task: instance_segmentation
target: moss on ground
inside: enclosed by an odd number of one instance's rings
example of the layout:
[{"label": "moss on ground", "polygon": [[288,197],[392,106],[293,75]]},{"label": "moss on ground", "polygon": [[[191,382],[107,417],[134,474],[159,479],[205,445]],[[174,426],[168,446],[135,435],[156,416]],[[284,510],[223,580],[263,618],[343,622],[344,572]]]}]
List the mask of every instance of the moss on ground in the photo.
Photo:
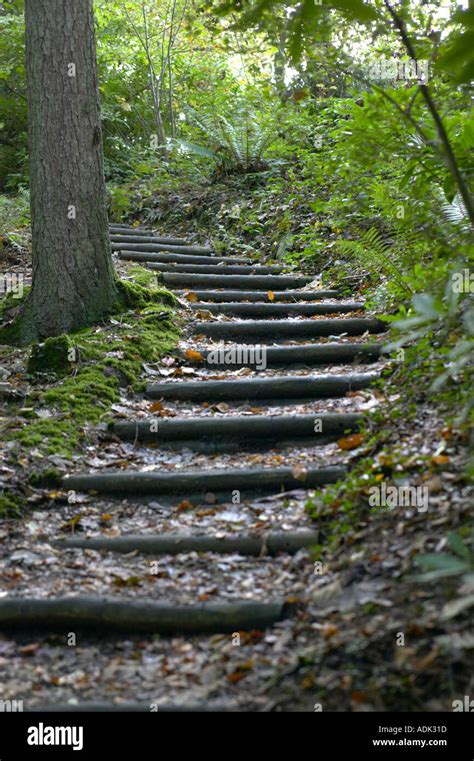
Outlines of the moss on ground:
[{"label": "moss on ground", "polygon": [[14,421],[5,431],[6,439],[15,441],[27,448],[38,448],[44,453],[70,457],[87,438],[87,425],[108,422],[111,405],[120,401],[120,387],[128,386],[137,391],[143,388],[142,363],[155,361],[176,347],[180,332],[175,307],[178,302],[172,293],[156,288],[149,288],[126,281],[120,281],[120,288],[123,298],[122,306],[108,323],[33,345],[28,367],[35,385],[33,391],[24,403],[24,407],[41,407],[53,413],[51,417],[34,417],[25,421],[21,428]]},{"label": "moss on ground", "polygon": [[5,518],[19,515],[24,504],[24,500],[12,493],[2,492],[4,493],[0,493],[0,517]]},{"label": "moss on ground", "polygon": [[67,374],[71,371],[74,354],[74,348],[70,338],[66,335],[49,338],[44,342],[34,344],[31,351],[27,366],[28,372],[31,373],[52,372],[59,376]]},{"label": "moss on ground", "polygon": [[119,311],[122,311],[123,306],[127,308],[144,308],[151,303],[157,302],[170,307],[177,306],[178,302],[176,297],[170,292],[165,289],[156,287],[156,278],[145,268],[137,267],[133,269],[135,282],[123,280],[118,281],[121,304]]},{"label": "moss on ground", "polygon": [[30,485],[36,488],[59,488],[62,482],[62,477],[59,471],[53,467],[47,468],[40,471],[36,471],[31,474],[29,480]]}]

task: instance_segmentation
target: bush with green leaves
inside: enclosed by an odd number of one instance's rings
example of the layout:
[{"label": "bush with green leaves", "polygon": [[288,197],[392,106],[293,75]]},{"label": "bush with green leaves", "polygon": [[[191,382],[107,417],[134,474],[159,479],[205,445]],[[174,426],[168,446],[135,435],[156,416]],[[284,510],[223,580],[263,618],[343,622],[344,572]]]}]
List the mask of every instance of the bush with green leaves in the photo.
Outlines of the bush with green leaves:
[{"label": "bush with green leaves", "polygon": [[257,173],[268,169],[269,163],[265,155],[266,150],[271,142],[274,132],[274,126],[270,120],[265,120],[246,104],[242,104],[228,116],[221,114],[199,114],[194,111],[190,111],[191,122],[196,126],[205,139],[205,146],[184,140],[178,141],[182,149],[210,159],[214,162],[216,173],[221,175]]}]

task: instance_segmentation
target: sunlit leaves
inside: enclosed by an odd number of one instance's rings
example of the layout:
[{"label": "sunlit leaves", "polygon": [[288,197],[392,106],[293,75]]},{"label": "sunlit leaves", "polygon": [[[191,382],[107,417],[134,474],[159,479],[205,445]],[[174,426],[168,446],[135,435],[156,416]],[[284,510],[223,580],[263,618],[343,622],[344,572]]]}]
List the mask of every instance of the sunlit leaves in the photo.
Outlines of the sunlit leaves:
[{"label": "sunlit leaves", "polygon": [[460,83],[466,83],[474,80],[474,6],[466,10],[459,10],[455,15],[454,20],[461,24],[461,29],[456,29],[450,36],[443,46],[442,52],[437,62],[437,68],[450,74],[455,82]]}]

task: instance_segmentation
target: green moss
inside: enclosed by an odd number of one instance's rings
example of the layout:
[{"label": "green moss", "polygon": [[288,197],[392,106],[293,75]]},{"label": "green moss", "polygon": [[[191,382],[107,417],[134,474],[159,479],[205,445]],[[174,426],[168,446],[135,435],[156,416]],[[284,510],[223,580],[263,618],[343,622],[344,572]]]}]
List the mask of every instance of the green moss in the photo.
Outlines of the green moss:
[{"label": "green moss", "polygon": [[11,493],[7,493],[3,492],[5,493],[0,493],[0,516],[4,517],[10,517],[18,515],[25,503],[20,497]]},{"label": "green moss", "polygon": [[62,479],[61,475],[57,469],[51,467],[35,472],[30,475],[29,482],[34,488],[57,488],[61,485]]},{"label": "green moss", "polygon": [[133,282],[138,285],[148,289],[156,289],[157,285],[156,273],[149,269],[137,264],[128,267],[127,274],[133,278]]},{"label": "green moss", "polygon": [[156,361],[176,347],[180,332],[176,312],[168,303],[177,301],[172,295],[155,289],[151,291],[128,283],[123,290],[135,301],[133,311],[121,311],[121,321],[114,319],[101,328],[89,328],[71,335],[47,340],[44,344],[50,343],[52,358],[56,356],[57,347],[68,348],[68,357],[75,357],[76,361],[69,364],[70,374],[59,378],[55,384],[43,387],[38,383],[24,404],[25,408],[42,406],[54,414],[50,417],[37,417],[27,420],[21,428],[12,426],[6,433],[8,439],[18,441],[23,447],[38,448],[45,453],[71,457],[90,435],[89,426],[109,421],[111,405],[120,401],[120,386],[129,386],[134,390],[142,390],[144,383],[142,364]]},{"label": "green moss", "polygon": [[[120,298],[120,305],[130,309],[143,309],[147,306],[157,302],[171,307],[177,305],[177,299],[173,294],[165,289],[158,289],[155,285],[156,282],[152,275],[151,283],[144,273],[140,273],[139,276],[143,285],[138,282],[133,282],[122,280],[118,281],[118,286]],[[145,268],[135,268],[143,270]],[[149,271],[145,270],[146,274]],[[153,284],[154,287],[149,287]]]},{"label": "green moss", "polygon": [[33,373],[53,373],[59,376],[70,373],[75,352],[73,345],[70,339],[66,334],[61,336],[48,338],[45,342],[33,344],[27,366],[28,372]]},{"label": "green moss", "polygon": [[6,294],[0,301],[0,320],[4,320],[9,318],[8,313],[12,310],[16,310],[23,304],[31,289],[30,285],[23,288],[23,295],[19,299],[15,294],[11,292]]},{"label": "green moss", "polygon": [[15,346],[22,344],[23,334],[23,325],[20,317],[16,317],[15,319],[0,328],[0,344]]}]

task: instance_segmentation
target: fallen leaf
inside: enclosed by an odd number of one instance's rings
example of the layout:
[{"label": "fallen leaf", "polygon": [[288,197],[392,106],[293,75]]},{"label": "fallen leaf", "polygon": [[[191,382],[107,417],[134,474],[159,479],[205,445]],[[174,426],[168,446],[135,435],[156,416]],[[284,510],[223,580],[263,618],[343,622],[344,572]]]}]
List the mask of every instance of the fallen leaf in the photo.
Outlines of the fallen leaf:
[{"label": "fallen leaf", "polygon": [[141,577],[135,576],[131,576],[126,578],[118,577],[113,580],[113,585],[117,587],[133,587],[141,585],[142,581]]},{"label": "fallen leaf", "polygon": [[250,671],[254,668],[254,661],[248,660],[239,664],[234,672],[226,676],[227,680],[233,683],[237,683]]},{"label": "fallen leaf", "polygon": [[337,442],[338,446],[343,450],[351,450],[356,448],[360,446],[364,439],[363,433],[357,433],[346,437],[341,438]]},{"label": "fallen leaf", "polygon": [[177,510],[180,511],[184,511],[193,508],[193,503],[188,500],[185,499],[180,502],[177,506]]},{"label": "fallen leaf", "polygon": [[189,361],[203,361],[204,359],[203,355],[199,351],[192,349],[187,349],[184,354],[185,358]]},{"label": "fallen leaf", "polygon": [[300,465],[295,465],[292,469],[292,474],[295,479],[303,481],[305,480],[307,474],[307,470],[304,466]]},{"label": "fallen leaf", "polygon": [[241,672],[237,671],[233,673],[226,675],[226,679],[230,682],[233,683],[237,683],[242,680],[245,676],[245,672]]},{"label": "fallen leaf", "polygon": [[275,298],[275,296],[274,292],[270,290],[270,291],[267,292],[267,297],[269,301],[273,302]]},{"label": "fallen leaf", "polygon": [[457,616],[466,610],[474,606],[474,594],[463,598],[460,598],[447,602],[444,606],[441,613],[441,620],[448,620]]},{"label": "fallen leaf", "polygon": [[77,514],[75,515],[68,521],[61,526],[61,530],[68,530],[72,532],[73,532],[75,528],[77,528],[83,516],[82,512]]},{"label": "fallen leaf", "polygon": [[441,465],[449,463],[450,459],[447,455],[439,455],[431,457],[431,461],[432,463],[437,465]]},{"label": "fallen leaf", "polygon": [[17,651],[20,655],[27,656],[33,655],[38,649],[39,649],[40,645],[39,643],[32,643],[27,645],[19,647]]}]

